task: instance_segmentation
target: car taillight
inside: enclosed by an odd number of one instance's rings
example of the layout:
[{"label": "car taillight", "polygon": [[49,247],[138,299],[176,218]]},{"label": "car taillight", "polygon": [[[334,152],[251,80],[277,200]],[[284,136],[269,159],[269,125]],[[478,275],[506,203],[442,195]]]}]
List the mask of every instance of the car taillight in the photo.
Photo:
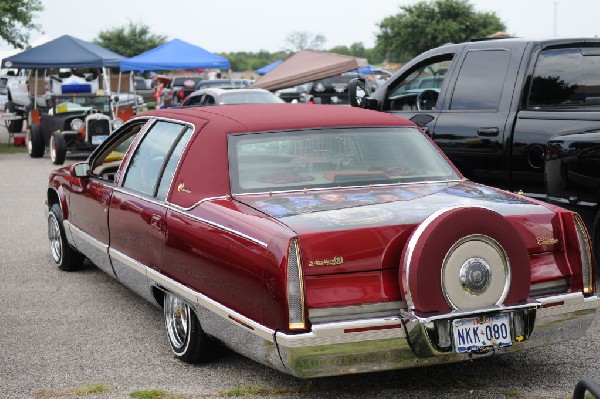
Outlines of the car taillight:
[{"label": "car taillight", "polygon": [[180,89],[178,92],[178,97],[179,99],[183,99],[185,97],[185,93],[183,89]]},{"label": "car taillight", "polygon": [[299,247],[296,239],[292,239],[289,246],[287,272],[287,294],[288,306],[289,328],[293,330],[301,329],[305,329],[306,326],[304,314],[304,305],[303,282]]},{"label": "car taillight", "polygon": [[583,290],[584,294],[591,294],[594,290],[594,282],[593,263],[590,239],[586,228],[581,218],[578,214],[573,214],[575,229],[578,241],[579,250],[582,269],[582,274]]}]

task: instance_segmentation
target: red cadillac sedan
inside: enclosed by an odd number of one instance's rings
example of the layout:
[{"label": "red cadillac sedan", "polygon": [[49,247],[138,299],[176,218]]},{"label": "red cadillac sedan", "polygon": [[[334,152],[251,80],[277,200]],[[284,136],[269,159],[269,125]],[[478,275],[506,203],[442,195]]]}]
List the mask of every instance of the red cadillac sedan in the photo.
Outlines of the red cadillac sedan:
[{"label": "red cadillac sedan", "polygon": [[293,104],[257,104],[157,110],[135,117],[110,136],[87,160],[51,173],[47,192],[48,230],[52,258],[60,270],[77,270],[86,259],[163,310],[168,340],[175,356],[188,363],[202,362],[214,356],[215,340],[258,362],[302,378],[395,369],[459,361],[557,343],[583,336],[599,308],[588,232],[577,214],[529,198],[470,182],[459,173],[427,135],[410,122],[394,116],[358,108]]}]

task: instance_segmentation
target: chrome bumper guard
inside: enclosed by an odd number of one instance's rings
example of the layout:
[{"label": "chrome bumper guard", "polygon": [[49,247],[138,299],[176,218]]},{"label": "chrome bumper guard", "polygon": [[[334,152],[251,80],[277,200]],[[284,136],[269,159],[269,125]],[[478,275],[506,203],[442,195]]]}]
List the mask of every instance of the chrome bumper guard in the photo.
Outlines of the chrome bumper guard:
[{"label": "chrome bumper guard", "polygon": [[[516,307],[496,309],[501,312],[513,312],[528,311],[533,318],[532,330],[528,338],[519,342],[513,342],[511,346],[498,348],[484,352],[457,353],[450,351],[440,351],[427,332],[436,319],[425,319],[412,316],[408,311],[399,316],[314,324],[310,333],[288,334],[277,331],[275,340],[286,371],[298,377],[305,378],[387,370],[456,362],[497,353],[506,353],[581,338],[594,319],[600,304],[600,299],[596,295],[585,297],[579,292],[539,298],[537,304]],[[468,317],[469,314],[450,315],[451,318]]]}]

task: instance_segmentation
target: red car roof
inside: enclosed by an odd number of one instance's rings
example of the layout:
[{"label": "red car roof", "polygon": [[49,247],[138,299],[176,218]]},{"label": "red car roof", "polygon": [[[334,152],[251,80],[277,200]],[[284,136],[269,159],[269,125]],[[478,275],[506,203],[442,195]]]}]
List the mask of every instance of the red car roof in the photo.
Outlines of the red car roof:
[{"label": "red car roof", "polygon": [[[411,121],[386,113],[346,106],[330,105],[286,104],[244,104],[242,105],[232,105],[182,108],[172,108],[152,111],[143,115],[151,115],[160,116],[192,122],[197,118],[210,122],[227,121],[225,125],[231,125],[227,133],[246,131],[263,131],[336,126],[415,126]],[[234,121],[240,125],[238,129],[231,130],[231,126]]]}]

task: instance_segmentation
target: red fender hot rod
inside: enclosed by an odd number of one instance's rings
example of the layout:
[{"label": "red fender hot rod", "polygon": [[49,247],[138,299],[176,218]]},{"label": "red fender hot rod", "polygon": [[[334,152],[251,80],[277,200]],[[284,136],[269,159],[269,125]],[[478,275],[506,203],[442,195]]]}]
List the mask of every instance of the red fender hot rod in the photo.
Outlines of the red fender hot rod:
[{"label": "red fender hot rod", "polygon": [[598,304],[590,240],[579,215],[526,197],[477,184],[465,179],[429,138],[412,123],[392,115],[357,108],[292,104],[257,104],[157,110],[132,119],[101,144],[87,160],[52,172],[47,193],[49,241],[53,260],[62,271],[79,269],[85,258],[163,310],[167,335],[175,356],[186,362],[201,362],[212,356],[214,339],[258,362],[302,378],[393,369],[452,362],[490,354],[515,351],[581,337],[596,315]]}]

